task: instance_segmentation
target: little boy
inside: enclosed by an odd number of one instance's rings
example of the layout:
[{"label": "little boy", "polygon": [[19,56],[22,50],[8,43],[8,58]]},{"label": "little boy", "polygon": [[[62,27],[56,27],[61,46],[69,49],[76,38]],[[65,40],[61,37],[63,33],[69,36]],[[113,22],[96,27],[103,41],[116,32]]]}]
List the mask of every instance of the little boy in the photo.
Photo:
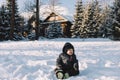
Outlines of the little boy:
[{"label": "little boy", "polygon": [[56,64],[57,68],[56,66],[55,73],[57,78],[60,79],[66,79],[70,77],[70,76],[74,76],[79,74],[79,70],[78,59],[77,61],[76,56],[74,52],[75,52],[74,49],[73,45],[70,43],[65,43],[65,45],[63,47],[62,51],[63,51],[59,56],[57,59]]}]

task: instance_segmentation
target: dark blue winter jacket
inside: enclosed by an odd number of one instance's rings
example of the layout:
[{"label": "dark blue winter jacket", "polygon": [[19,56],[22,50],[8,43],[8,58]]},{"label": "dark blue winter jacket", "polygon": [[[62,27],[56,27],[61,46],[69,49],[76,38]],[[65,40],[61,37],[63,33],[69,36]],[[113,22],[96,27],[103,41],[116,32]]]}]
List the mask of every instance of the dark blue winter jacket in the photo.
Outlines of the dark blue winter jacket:
[{"label": "dark blue winter jacket", "polygon": [[[76,54],[75,56],[74,51],[75,53],[73,45],[70,43],[66,43],[63,47],[62,51],[63,49],[63,51],[59,56],[57,59],[56,64],[58,69],[62,69],[65,74],[66,72],[69,73],[70,76],[73,76],[79,74],[79,69],[78,60],[76,58]],[[73,49],[73,55],[71,55],[71,56],[67,54],[67,50],[69,49]]]}]

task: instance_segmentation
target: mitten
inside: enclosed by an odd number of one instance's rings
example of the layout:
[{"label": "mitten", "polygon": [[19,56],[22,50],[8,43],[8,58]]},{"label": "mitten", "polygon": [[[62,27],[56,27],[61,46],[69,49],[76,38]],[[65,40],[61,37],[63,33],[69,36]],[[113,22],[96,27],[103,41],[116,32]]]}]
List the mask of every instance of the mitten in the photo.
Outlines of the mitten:
[{"label": "mitten", "polygon": [[64,74],[64,79],[65,79],[69,78],[69,74],[67,73]]},{"label": "mitten", "polygon": [[77,72],[78,68],[78,65],[79,64],[75,63],[74,62],[73,67]]},{"label": "mitten", "polygon": [[60,70],[56,70],[56,77],[59,79],[63,79],[64,75],[62,70],[58,69]]}]

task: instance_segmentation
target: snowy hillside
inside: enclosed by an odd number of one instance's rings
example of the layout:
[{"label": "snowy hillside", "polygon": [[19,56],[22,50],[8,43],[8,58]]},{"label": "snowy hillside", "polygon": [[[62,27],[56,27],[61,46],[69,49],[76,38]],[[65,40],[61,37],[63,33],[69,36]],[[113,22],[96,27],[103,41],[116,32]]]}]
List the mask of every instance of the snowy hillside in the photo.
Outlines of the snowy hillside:
[{"label": "snowy hillside", "polygon": [[79,71],[80,69],[80,75],[73,77],[69,78],[68,80],[112,80],[120,80],[120,42],[111,41],[107,39],[95,39],[97,40],[89,39],[85,40],[75,39],[62,39],[46,40],[48,39],[42,40],[41,39],[38,41],[22,41],[14,42],[12,41],[0,42],[0,80],[57,80],[53,74],[53,70],[55,67],[55,63],[56,59],[61,52],[62,50],[62,48],[65,42],[70,42],[74,45],[75,49],[75,52],[79,61],[79,67],[80,65]]}]

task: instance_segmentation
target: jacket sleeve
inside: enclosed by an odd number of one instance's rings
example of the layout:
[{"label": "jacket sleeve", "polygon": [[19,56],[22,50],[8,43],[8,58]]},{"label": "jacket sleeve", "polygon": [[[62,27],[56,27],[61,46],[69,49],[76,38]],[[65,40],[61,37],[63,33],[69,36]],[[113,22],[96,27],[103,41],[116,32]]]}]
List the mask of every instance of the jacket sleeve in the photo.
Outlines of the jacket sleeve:
[{"label": "jacket sleeve", "polygon": [[77,57],[76,59],[76,54],[75,56],[75,60],[73,66],[73,67],[75,70],[79,70],[79,65]]},{"label": "jacket sleeve", "polygon": [[75,54],[74,56],[73,54],[74,59],[74,63],[78,63],[78,61]]},{"label": "jacket sleeve", "polygon": [[56,61],[56,65],[58,69],[62,69],[62,59],[60,54]]}]

